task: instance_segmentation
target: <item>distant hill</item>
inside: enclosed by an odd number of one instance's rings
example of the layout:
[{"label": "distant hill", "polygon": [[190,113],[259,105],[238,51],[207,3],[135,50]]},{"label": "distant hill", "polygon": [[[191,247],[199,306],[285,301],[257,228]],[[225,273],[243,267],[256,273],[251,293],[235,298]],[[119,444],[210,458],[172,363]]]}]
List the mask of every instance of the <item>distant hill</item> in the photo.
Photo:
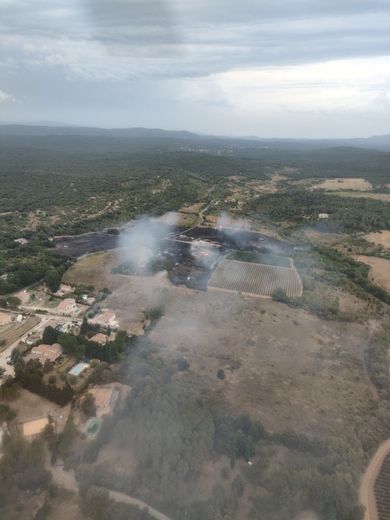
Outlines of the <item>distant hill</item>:
[{"label": "distant hill", "polygon": [[[0,138],[20,137],[19,145],[30,147],[48,146],[65,145],[65,148],[76,146],[79,138],[109,138],[109,148],[113,147],[118,151],[122,149],[126,150],[167,149],[203,151],[219,151],[223,153],[230,149],[253,150],[268,150],[305,151],[343,147],[351,147],[386,151],[390,151],[390,135],[376,136],[367,138],[337,139],[265,139],[252,136],[246,137],[235,137],[202,135],[186,131],[177,131],[137,127],[133,128],[116,128],[110,129],[90,127],[82,127],[62,125],[56,126],[56,123],[46,122],[46,124],[0,124]],[[69,138],[68,142],[61,140],[61,145],[57,138],[64,137]],[[95,145],[104,145],[104,141],[94,141]],[[48,142],[40,141],[38,138],[50,138]],[[35,142],[30,138],[36,138]],[[93,141],[89,141],[90,146]]]}]

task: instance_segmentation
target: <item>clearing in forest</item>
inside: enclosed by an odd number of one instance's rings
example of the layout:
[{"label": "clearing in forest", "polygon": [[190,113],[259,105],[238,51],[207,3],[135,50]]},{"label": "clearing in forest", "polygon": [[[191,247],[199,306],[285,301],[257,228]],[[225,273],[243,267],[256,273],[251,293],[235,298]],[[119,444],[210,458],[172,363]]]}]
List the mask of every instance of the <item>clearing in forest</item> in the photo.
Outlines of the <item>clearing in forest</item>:
[{"label": "clearing in forest", "polygon": [[369,274],[369,280],[378,285],[384,289],[390,292],[390,260],[385,259],[371,256],[358,255],[354,257],[357,261],[365,263],[371,267]]},{"label": "clearing in forest", "polygon": [[368,191],[372,190],[372,184],[366,180],[362,178],[337,178],[333,179],[329,179],[322,182],[313,187],[313,189],[323,189],[327,191],[354,190],[357,191]]}]

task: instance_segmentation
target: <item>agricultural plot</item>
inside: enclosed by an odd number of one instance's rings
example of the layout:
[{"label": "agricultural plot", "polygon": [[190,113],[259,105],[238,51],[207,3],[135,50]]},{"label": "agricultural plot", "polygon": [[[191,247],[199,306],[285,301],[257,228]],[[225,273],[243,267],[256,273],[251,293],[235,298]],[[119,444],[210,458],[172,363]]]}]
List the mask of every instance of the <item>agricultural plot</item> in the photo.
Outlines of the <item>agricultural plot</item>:
[{"label": "agricultural plot", "polygon": [[208,287],[210,288],[238,292],[255,296],[269,297],[278,289],[282,289],[288,297],[297,297],[301,296],[303,291],[302,282],[298,273],[293,267],[282,267],[271,265],[267,265],[224,259],[219,264],[209,281]]},{"label": "agricultural plot", "polygon": [[375,483],[374,490],[376,502],[378,516],[378,520],[390,520],[390,455],[387,455],[380,470],[379,474]]}]

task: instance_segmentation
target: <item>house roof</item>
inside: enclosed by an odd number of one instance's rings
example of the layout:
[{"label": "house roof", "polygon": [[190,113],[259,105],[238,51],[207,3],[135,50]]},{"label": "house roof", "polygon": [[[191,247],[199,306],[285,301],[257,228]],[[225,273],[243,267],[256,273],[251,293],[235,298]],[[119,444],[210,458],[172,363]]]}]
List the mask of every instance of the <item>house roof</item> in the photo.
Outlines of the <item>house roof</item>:
[{"label": "house roof", "polygon": [[61,355],[63,350],[61,344],[55,343],[51,345],[42,344],[36,347],[32,348],[31,353],[32,357],[37,358],[42,361],[48,360],[53,362]]},{"label": "house roof", "polygon": [[91,337],[90,340],[91,341],[101,344],[106,344],[108,340],[108,336],[106,334],[100,333],[98,333]]},{"label": "house roof", "polygon": [[58,310],[66,310],[70,307],[74,307],[76,304],[75,299],[69,298],[67,298],[60,302],[57,307]]},{"label": "house roof", "polygon": [[97,323],[104,324],[108,325],[111,321],[112,324],[112,322],[116,323],[116,316],[115,312],[107,310],[105,310],[90,320],[93,323]]},{"label": "house roof", "polygon": [[49,421],[47,417],[43,417],[43,418],[36,419],[29,421],[24,422],[22,425],[22,432],[25,437],[28,437],[37,435],[41,433],[49,423]]}]

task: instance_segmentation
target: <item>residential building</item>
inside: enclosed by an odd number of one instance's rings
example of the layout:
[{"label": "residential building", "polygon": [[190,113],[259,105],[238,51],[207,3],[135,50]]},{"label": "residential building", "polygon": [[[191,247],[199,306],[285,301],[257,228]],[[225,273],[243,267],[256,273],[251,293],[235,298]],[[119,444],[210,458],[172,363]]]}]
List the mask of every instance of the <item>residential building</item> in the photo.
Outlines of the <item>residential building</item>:
[{"label": "residential building", "polygon": [[21,431],[24,437],[31,440],[41,434],[49,423],[48,416],[44,417],[38,418],[32,420],[26,421],[20,424]]},{"label": "residential building", "polygon": [[100,325],[104,327],[114,328],[118,328],[119,326],[118,319],[117,321],[116,315],[114,312],[107,309],[103,309],[102,312],[89,320],[91,323]]},{"label": "residential building", "polygon": [[81,311],[74,298],[67,298],[62,301],[59,304],[56,309],[56,310],[65,315],[71,316],[75,316],[79,315]]},{"label": "residential building", "polygon": [[27,239],[23,238],[18,238],[13,241],[21,245],[26,245],[29,241]]},{"label": "residential building", "polygon": [[47,360],[53,363],[62,355],[63,350],[61,344],[55,343],[51,345],[42,344],[36,347],[32,348],[30,356],[29,355],[30,359],[38,359],[43,365]]},{"label": "residential building", "polygon": [[92,338],[91,336],[90,341],[97,343],[101,345],[106,345],[109,339],[109,338],[106,334],[100,333],[96,333]]}]

